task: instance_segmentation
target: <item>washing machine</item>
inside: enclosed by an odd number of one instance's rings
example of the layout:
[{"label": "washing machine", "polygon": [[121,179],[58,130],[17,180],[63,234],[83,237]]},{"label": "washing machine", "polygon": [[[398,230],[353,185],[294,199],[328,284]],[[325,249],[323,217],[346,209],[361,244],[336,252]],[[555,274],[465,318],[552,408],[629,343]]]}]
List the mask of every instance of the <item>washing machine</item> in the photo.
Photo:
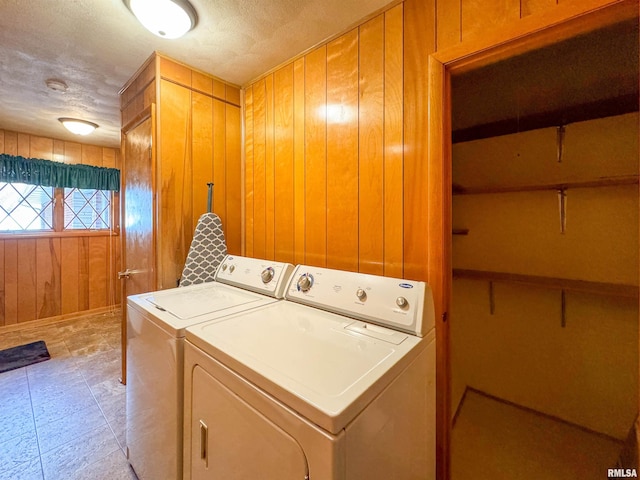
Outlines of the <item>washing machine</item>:
[{"label": "washing machine", "polygon": [[427,283],[298,265],[289,284],[284,301],[226,317],[219,322],[199,324],[186,329],[185,360],[184,479],[246,480],[254,477],[263,480],[435,480],[435,327],[433,297]]},{"label": "washing machine", "polygon": [[186,327],[203,322],[214,322],[226,316],[276,302],[282,298],[293,268],[290,264],[229,255],[221,263],[213,282],[131,296],[127,300],[127,353],[126,438],[128,459],[140,480],[176,480],[182,478],[183,427],[183,386],[184,336]]}]

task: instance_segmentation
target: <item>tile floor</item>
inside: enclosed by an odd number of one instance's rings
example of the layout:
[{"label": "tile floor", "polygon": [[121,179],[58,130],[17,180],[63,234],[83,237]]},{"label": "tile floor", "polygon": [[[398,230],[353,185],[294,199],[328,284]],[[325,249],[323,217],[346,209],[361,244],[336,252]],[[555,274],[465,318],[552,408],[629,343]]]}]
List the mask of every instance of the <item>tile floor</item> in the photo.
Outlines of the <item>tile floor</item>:
[{"label": "tile floor", "polygon": [[23,480],[63,480],[137,479],[129,466],[124,453],[125,419],[125,387],[119,383],[121,354],[120,313],[115,312],[78,318],[40,327],[27,327],[18,331],[0,333],[0,350],[43,339],[51,355],[48,361],[0,374],[0,479]]}]

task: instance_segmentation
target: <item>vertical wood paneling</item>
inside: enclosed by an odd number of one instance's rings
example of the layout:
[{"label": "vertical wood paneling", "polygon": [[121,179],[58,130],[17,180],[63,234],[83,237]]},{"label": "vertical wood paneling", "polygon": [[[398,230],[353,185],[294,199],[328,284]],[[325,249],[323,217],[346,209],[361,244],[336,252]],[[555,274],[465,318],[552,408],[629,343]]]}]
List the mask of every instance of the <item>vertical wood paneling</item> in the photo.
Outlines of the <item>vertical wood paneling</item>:
[{"label": "vertical wood paneling", "polygon": [[557,4],[557,0],[521,0],[521,17],[525,17],[529,15],[536,14],[555,7]]},{"label": "vertical wood paneling", "polygon": [[89,308],[93,309],[106,306],[107,304],[108,278],[107,279],[108,264],[106,260],[108,257],[108,237],[89,237],[89,276],[91,280],[89,287]]},{"label": "vertical wood paneling", "polygon": [[241,129],[240,108],[235,106],[226,105],[226,127],[225,131],[226,137],[226,190],[230,193],[226,195],[226,210],[227,214],[226,225],[226,240],[229,253],[236,254],[242,254],[242,221],[241,217],[242,213],[240,190],[242,174],[241,167]]},{"label": "vertical wood paneling", "polygon": [[306,215],[305,210],[305,100],[305,61],[304,57],[295,61],[293,65],[293,100],[294,116],[293,120],[294,138],[293,144],[294,152],[294,230],[294,264],[300,264],[305,263],[305,219]]},{"label": "vertical wood paneling", "polygon": [[34,158],[38,158],[48,160],[53,160],[53,139],[44,137],[34,136],[30,136],[30,148],[29,157]]},{"label": "vertical wood paneling", "polygon": [[226,87],[224,83],[218,80],[214,79],[213,80],[213,96],[222,100],[226,99]]},{"label": "vertical wood paneling", "polygon": [[[53,145],[53,161],[64,163],[65,142],[61,140],[54,140]],[[113,149],[105,149],[105,151],[110,151]]]},{"label": "vertical wood paneling", "polygon": [[82,145],[81,150],[81,162],[83,165],[87,165],[102,166],[102,151],[101,147],[90,145]]},{"label": "vertical wood paneling", "polygon": [[30,135],[22,133],[17,133],[17,155],[27,158],[30,157],[31,144],[30,139]]},{"label": "vertical wood paneling", "polygon": [[384,275],[403,278],[404,274],[403,267],[404,210],[403,195],[403,12],[403,3],[385,13],[384,56],[385,60],[384,71],[384,199]]},{"label": "vertical wood paneling", "polygon": [[78,305],[80,311],[88,310],[90,307],[90,296],[89,292],[90,274],[90,262],[89,262],[91,251],[90,253],[89,237],[80,237],[78,244],[78,268],[78,276],[79,282],[77,286],[78,290]]},{"label": "vertical wood paneling", "polygon": [[384,173],[383,169],[384,161],[384,42],[385,35],[384,15],[379,15],[360,27],[359,54],[359,217],[358,221],[359,231],[359,257],[358,270],[367,273],[382,275],[384,271],[384,206],[383,199]]},{"label": "vertical wood paneling", "polygon": [[264,258],[269,259],[274,259],[275,253],[275,164],[274,159],[275,155],[274,144],[274,104],[273,75],[270,75],[265,78],[265,254]]},{"label": "vertical wood paneling", "polygon": [[212,180],[214,184],[212,202],[212,209],[221,219],[223,224],[226,228],[226,221],[228,217],[226,211],[226,134],[226,110],[224,102],[214,99],[213,102],[213,170],[213,178]]},{"label": "vertical wood paneling", "polygon": [[327,98],[326,93],[327,51],[326,46],[322,46],[306,55],[305,61],[305,175],[305,263],[317,266],[326,266],[327,231],[326,226],[327,213],[326,184],[327,175],[326,144],[326,116]]},{"label": "vertical wood paneling", "polygon": [[429,129],[425,113],[427,109],[427,69],[425,59],[435,48],[435,36],[432,28],[426,27],[435,24],[434,12],[427,11],[421,0],[406,0],[404,4],[404,98],[404,133],[403,146],[405,154],[404,159],[404,224],[412,227],[404,230],[404,276],[409,279],[427,280],[427,215],[428,193],[424,183],[428,173],[426,133]]},{"label": "vertical wood paneling", "polygon": [[4,147],[3,153],[11,155],[18,155],[17,140],[17,133],[13,132],[9,132],[5,132]]},{"label": "vertical wood paneling", "polygon": [[82,164],[82,147],[80,144],[72,142],[65,142],[65,152],[64,163],[71,164]]},{"label": "vertical wood paneling", "polygon": [[[227,189],[226,185],[227,151],[227,128],[226,107],[225,103],[219,100],[213,100],[213,153],[214,157],[213,171],[214,193],[212,210],[219,215],[222,221],[225,231],[230,231],[228,224],[229,217],[226,208]],[[239,179],[237,185],[240,185]]]},{"label": "vertical wood paneling", "polygon": [[266,129],[265,79],[263,79],[255,84],[253,88],[253,100],[254,144],[253,151],[254,155],[253,168],[253,178],[254,182],[253,186],[254,196],[253,255],[257,258],[265,258],[266,252],[266,185],[265,181],[266,151],[265,135]]},{"label": "vertical wood paneling", "polygon": [[61,314],[61,257],[60,238],[45,238],[36,240],[36,274],[37,318],[46,318],[56,316]]},{"label": "vertical wood paneling", "polygon": [[117,161],[117,151],[113,149],[109,148],[102,148],[102,166],[106,168],[118,168]]},{"label": "vertical wood paneling", "polygon": [[437,2],[437,49],[440,50],[450,47],[460,42],[462,37],[461,26],[461,8],[462,0],[453,0],[443,1],[441,0]]},{"label": "vertical wood paneling", "polygon": [[18,322],[25,322],[37,319],[36,301],[37,303],[36,288],[36,239],[26,239],[19,242],[17,248],[18,268],[17,275],[18,303]]},{"label": "vertical wood paneling", "polygon": [[160,208],[158,235],[158,286],[163,289],[175,287],[182,271],[193,233],[193,226],[191,214],[192,206],[191,190],[192,186],[192,173],[190,131],[191,127],[191,90],[165,80],[161,80],[161,94],[160,129],[164,132],[176,132],[172,135],[162,135],[160,139],[160,152],[159,159],[161,176],[159,184]]},{"label": "vertical wood paneling", "polygon": [[326,263],[328,267],[349,270],[357,270],[358,266],[358,76],[358,30],[354,30],[327,44],[327,96],[326,105],[327,139],[327,259]]},{"label": "vertical wood paneling", "polygon": [[213,78],[200,72],[192,71],[191,76],[192,88],[197,91],[204,93],[210,96],[213,95]]},{"label": "vertical wood paneling", "polygon": [[17,240],[4,240],[4,282],[5,288],[4,303],[5,325],[17,323],[18,319],[18,244]]},{"label": "vertical wood paneling", "polygon": [[489,31],[499,28],[507,24],[512,23],[520,18],[520,0],[506,0],[494,1],[472,0],[461,0],[461,10],[462,40]]},{"label": "vertical wood paneling", "polygon": [[254,218],[255,214],[254,209],[254,133],[253,90],[253,86],[245,90],[245,218],[245,255],[252,257],[254,253]]},{"label": "vertical wood paneling", "polygon": [[[89,310],[89,285],[94,283],[89,270],[89,248],[79,249],[80,237],[73,237],[69,231],[63,237],[23,238],[0,240],[0,326]],[[14,132],[0,130],[0,153],[16,155],[20,152],[29,157],[72,163],[92,163],[99,166],[118,167],[118,150]],[[119,302],[119,285],[115,280],[119,239],[117,235],[100,237],[106,246],[100,253],[102,268],[93,272],[105,280],[100,282],[101,294],[109,302]],[[108,305],[103,301],[101,307]]]},{"label": "vertical wood paneling", "polygon": [[79,296],[80,272],[80,262],[79,241],[78,237],[62,238],[61,245],[61,308],[62,314],[66,314],[80,311]]},{"label": "vertical wood paneling", "polygon": [[191,138],[192,144],[192,224],[195,226],[199,218],[207,209],[208,188],[207,183],[212,182],[214,177],[213,154],[213,102],[212,98],[194,91],[192,95],[192,106],[193,124],[199,127],[193,131]]},{"label": "vertical wood paneling", "polygon": [[294,103],[294,71],[293,64],[289,64],[274,73],[275,137],[275,184],[274,188],[275,214],[275,260],[295,263],[294,252]]}]

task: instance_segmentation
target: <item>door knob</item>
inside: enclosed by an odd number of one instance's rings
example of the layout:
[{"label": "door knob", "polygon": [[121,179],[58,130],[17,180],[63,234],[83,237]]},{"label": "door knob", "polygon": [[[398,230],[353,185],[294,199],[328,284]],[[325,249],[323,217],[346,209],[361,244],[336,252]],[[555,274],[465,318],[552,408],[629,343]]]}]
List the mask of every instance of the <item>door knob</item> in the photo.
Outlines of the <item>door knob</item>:
[{"label": "door knob", "polygon": [[134,273],[134,272],[128,269],[127,269],[124,271],[118,272],[118,279],[123,279],[123,278],[127,279],[131,276],[130,275]]}]

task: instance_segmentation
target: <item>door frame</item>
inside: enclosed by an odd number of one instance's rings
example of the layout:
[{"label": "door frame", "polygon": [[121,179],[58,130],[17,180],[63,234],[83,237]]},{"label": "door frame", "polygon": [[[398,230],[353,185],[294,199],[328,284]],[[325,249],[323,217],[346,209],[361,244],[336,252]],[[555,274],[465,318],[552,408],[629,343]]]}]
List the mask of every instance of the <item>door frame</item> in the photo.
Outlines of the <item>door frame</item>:
[{"label": "door frame", "polygon": [[453,47],[429,55],[427,70],[427,124],[427,158],[428,172],[427,183],[430,194],[427,210],[429,220],[427,250],[429,270],[428,274],[429,282],[436,287],[436,310],[444,313],[437,343],[437,384],[438,388],[437,409],[437,479],[450,479],[451,397],[450,332],[448,317],[451,305],[452,271],[452,185],[451,74],[465,72],[534,50],[629,19],[638,18],[640,10],[637,0],[620,0],[607,2],[602,0],[582,0],[581,2],[561,3],[540,14],[523,18],[514,24],[487,35],[471,37]]}]

